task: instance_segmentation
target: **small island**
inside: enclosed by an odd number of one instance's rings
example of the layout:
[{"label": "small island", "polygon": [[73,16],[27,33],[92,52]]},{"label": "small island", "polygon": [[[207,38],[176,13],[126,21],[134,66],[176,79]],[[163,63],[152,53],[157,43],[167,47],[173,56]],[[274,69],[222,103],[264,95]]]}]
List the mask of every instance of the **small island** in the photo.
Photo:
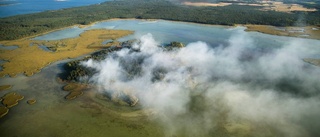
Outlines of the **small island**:
[{"label": "small island", "polygon": [[26,102],[30,105],[32,105],[36,103],[36,100],[35,99],[31,99]]}]

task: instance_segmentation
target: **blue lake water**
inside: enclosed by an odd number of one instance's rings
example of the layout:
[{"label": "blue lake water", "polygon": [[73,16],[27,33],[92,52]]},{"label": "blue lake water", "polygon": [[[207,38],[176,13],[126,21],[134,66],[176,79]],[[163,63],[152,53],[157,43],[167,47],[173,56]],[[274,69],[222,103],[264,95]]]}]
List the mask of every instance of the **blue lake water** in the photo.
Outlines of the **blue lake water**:
[{"label": "blue lake water", "polygon": [[204,25],[192,23],[175,22],[171,21],[159,20],[154,21],[138,20],[114,20],[108,21],[100,22],[86,28],[73,27],[66,29],[54,32],[34,38],[36,40],[57,40],[61,39],[77,37],[83,32],[87,30],[94,29],[107,29],[128,30],[132,30],[136,32],[132,35],[122,38],[118,39],[118,41],[123,41],[131,39],[136,39],[148,33],[151,33],[157,42],[164,44],[174,41],[178,41],[187,44],[191,42],[201,41],[205,42],[214,47],[222,45],[228,45],[230,38],[237,36],[245,36],[252,41],[254,46],[258,47],[258,50],[266,50],[266,51],[270,48],[278,48],[282,46],[287,45],[295,41],[299,41],[299,43],[303,43],[302,47],[307,47],[305,51],[308,57],[318,57],[320,54],[320,40],[307,39],[281,36],[270,35],[257,32],[246,32],[244,27],[232,27],[222,26]]},{"label": "blue lake water", "polygon": [[48,10],[56,10],[66,8],[82,6],[90,5],[94,4],[98,4],[107,1],[111,1],[109,0],[1,0],[0,3],[0,17],[5,17],[23,14],[26,14],[40,12]]}]

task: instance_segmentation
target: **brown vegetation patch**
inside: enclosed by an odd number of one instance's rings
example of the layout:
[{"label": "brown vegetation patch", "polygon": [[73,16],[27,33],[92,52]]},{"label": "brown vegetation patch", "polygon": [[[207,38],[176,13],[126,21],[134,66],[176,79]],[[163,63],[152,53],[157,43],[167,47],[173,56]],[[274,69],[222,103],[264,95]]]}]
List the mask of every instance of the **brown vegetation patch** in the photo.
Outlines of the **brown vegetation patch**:
[{"label": "brown vegetation patch", "polygon": [[264,0],[266,1],[261,1],[258,3],[253,3],[255,4],[249,3],[238,3],[237,5],[255,6],[262,7],[261,10],[268,11],[272,11],[285,12],[289,13],[294,11],[298,11],[313,12],[318,10],[313,8],[312,9],[303,7],[302,5],[296,4],[285,4],[282,2],[268,1]]},{"label": "brown vegetation patch", "polygon": [[247,27],[246,31],[255,31],[268,34],[275,35],[284,36],[297,37],[315,39],[320,39],[320,28],[315,26],[297,27],[279,27],[264,25],[244,25]]},{"label": "brown vegetation patch", "polygon": [[19,101],[21,100],[25,97],[19,94],[14,92],[9,92],[11,93],[8,93],[2,97],[2,104],[6,106],[8,108],[10,108],[18,104],[18,100]]},{"label": "brown vegetation patch", "polygon": [[[102,42],[107,39],[115,40],[121,37],[126,36],[133,33],[132,31],[120,30],[110,30],[101,29],[97,30],[90,30],[86,31],[76,38],[72,38],[60,40],[45,41],[37,40],[24,39],[9,41],[4,41],[0,42],[1,45],[7,46],[16,45],[20,48],[13,50],[0,50],[0,59],[5,60],[9,60],[2,65],[4,71],[0,71],[0,77],[7,75],[13,77],[20,73],[23,73],[27,76],[31,76],[36,73],[40,72],[41,69],[46,66],[53,62],[69,58],[74,58],[78,57],[82,55],[91,53],[105,47],[110,45],[102,45]],[[44,45],[55,52],[45,51],[39,48],[40,45]],[[98,48],[89,48],[91,47],[100,47]],[[30,46],[31,43],[34,46]]]},{"label": "brown vegetation patch", "polygon": [[65,91],[71,91],[77,88],[80,84],[74,83],[70,83],[66,85],[63,87],[64,92]]},{"label": "brown vegetation patch", "polygon": [[6,107],[2,106],[0,106],[0,118],[1,118],[6,115],[9,111],[10,110]]},{"label": "brown vegetation patch", "polygon": [[35,99],[31,99],[26,102],[31,105],[32,105],[36,103],[36,100]]},{"label": "brown vegetation patch", "polygon": [[0,87],[0,91],[6,90],[11,88],[13,86],[9,85],[3,85],[1,86]]},{"label": "brown vegetation patch", "polygon": [[264,6],[265,7],[261,10],[267,10],[265,11],[272,10],[282,12],[288,12],[297,11],[301,11],[310,12],[317,11],[316,9],[312,9],[306,8],[301,5],[295,4],[285,4],[282,2],[271,2],[262,6]]},{"label": "brown vegetation patch", "polygon": [[90,86],[86,84],[76,83],[70,83],[66,85],[63,88],[63,90],[71,92],[65,97],[67,100],[71,100],[76,98],[82,95],[83,93],[83,91],[90,89]]},{"label": "brown vegetation patch", "polygon": [[83,95],[83,91],[79,91],[75,90],[74,91],[70,91],[70,92],[65,98],[68,100],[72,100],[82,95]]}]

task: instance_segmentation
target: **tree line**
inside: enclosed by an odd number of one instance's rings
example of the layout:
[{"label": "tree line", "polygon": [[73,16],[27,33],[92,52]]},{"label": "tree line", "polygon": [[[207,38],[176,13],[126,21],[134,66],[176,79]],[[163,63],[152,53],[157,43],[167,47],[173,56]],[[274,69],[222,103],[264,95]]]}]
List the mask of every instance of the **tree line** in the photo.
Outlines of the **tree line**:
[{"label": "tree line", "polygon": [[126,18],[149,19],[160,19],[210,24],[224,25],[245,24],[255,24],[279,26],[294,26],[298,20],[305,19],[305,25],[320,25],[320,11],[312,12],[303,12],[287,13],[272,11],[260,11],[261,7],[247,6],[233,5],[221,7],[196,7],[181,5],[164,0],[122,0],[120,1],[110,1],[99,4],[73,8],[30,14],[13,16],[0,19],[0,40],[12,40],[43,33],[53,30],[78,24],[85,25],[98,21],[114,18]]}]

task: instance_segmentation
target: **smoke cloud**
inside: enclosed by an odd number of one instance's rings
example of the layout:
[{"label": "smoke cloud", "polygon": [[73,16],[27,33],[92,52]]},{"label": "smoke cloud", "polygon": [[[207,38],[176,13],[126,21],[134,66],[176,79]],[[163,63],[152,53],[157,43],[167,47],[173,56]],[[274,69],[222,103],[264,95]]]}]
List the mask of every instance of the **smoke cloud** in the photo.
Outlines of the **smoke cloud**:
[{"label": "smoke cloud", "polygon": [[81,63],[85,66],[96,69],[98,73],[91,77],[89,81],[99,86],[99,91],[103,93],[112,93],[120,91],[136,96],[143,107],[153,109],[156,113],[150,116],[165,127],[167,136],[255,136],[286,136],[295,137],[320,136],[319,127],[320,129],[320,95],[320,68],[303,62],[302,58],[311,52],[303,46],[303,40],[292,41],[278,48],[263,50],[256,46],[254,40],[243,31],[238,31],[229,38],[227,45],[221,45],[217,47],[213,47],[204,42],[189,43],[186,47],[172,50],[166,50],[149,34],[142,36],[139,42],[135,43],[130,50],[126,48],[109,54],[106,59],[98,62],[91,60]]}]

